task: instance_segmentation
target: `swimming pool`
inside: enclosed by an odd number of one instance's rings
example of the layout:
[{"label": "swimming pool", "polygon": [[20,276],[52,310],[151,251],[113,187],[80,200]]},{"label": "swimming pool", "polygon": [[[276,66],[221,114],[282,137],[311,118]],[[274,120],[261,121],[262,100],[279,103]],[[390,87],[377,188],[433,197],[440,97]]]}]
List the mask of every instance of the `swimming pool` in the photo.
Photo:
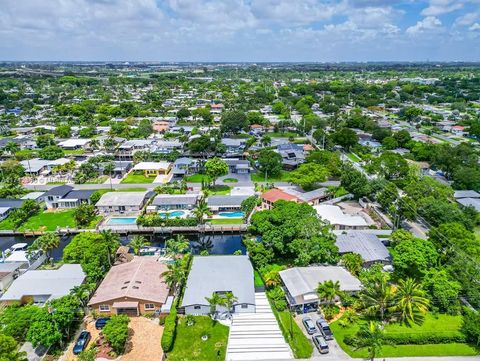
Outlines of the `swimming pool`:
[{"label": "swimming pool", "polygon": [[218,215],[222,217],[235,218],[243,218],[244,214],[244,212],[238,211],[234,212],[220,212]]},{"label": "swimming pool", "polygon": [[113,217],[109,219],[106,224],[109,225],[131,225],[136,224],[136,217]]},{"label": "swimming pool", "polygon": [[161,212],[158,214],[162,217],[167,217],[168,214],[168,217],[181,217],[185,215],[185,212],[183,211],[174,211],[170,212]]}]

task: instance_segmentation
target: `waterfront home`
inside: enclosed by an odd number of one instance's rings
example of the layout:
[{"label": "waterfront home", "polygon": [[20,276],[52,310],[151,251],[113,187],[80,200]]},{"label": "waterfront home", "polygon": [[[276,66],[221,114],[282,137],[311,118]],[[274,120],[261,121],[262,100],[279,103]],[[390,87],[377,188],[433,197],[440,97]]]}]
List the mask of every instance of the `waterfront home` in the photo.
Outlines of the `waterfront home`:
[{"label": "waterfront home", "polygon": [[7,303],[19,303],[23,304],[31,302],[38,305],[43,305],[47,302],[68,295],[73,288],[82,285],[85,279],[85,275],[80,264],[63,264],[59,269],[53,270],[30,270],[18,277],[0,298],[0,302]]},{"label": "waterfront home", "polygon": [[322,204],[314,206],[318,216],[324,221],[331,225],[332,229],[339,230],[357,230],[368,229],[368,223],[362,216],[358,215],[353,215],[344,213],[340,207],[335,205]]},{"label": "waterfront home", "polygon": [[10,263],[0,263],[0,293],[3,294],[13,282],[17,278],[21,272],[20,268],[22,264],[21,262],[14,262]]},{"label": "waterfront home", "polygon": [[104,193],[95,206],[100,214],[115,214],[134,213],[138,213],[143,207],[151,194],[150,192],[124,192],[117,191],[113,192]]},{"label": "waterfront home", "polygon": [[186,194],[176,195],[164,194],[160,194],[155,197],[151,203],[150,207],[154,207],[156,211],[177,210],[192,210],[195,208],[199,198],[199,194]]},{"label": "waterfront home", "polygon": [[375,234],[364,231],[345,231],[336,236],[336,244],[340,255],[351,253],[359,254],[362,258],[364,266],[369,266],[376,263],[381,263],[386,265],[391,263],[391,256],[387,248]]},{"label": "waterfront home", "polygon": [[79,207],[78,206],[83,203],[91,203],[90,197],[96,190],[73,190],[73,187],[66,185],[62,185],[52,188],[43,195],[47,209],[67,209]]},{"label": "waterfront home", "polygon": [[0,198],[0,221],[3,220],[8,217],[8,216],[13,210],[21,208],[23,204],[24,200],[22,199],[18,199]]},{"label": "waterfront home", "polygon": [[301,192],[293,189],[287,188],[285,189],[273,188],[261,194],[262,206],[261,204],[262,209],[271,209],[276,201],[280,200],[291,201],[301,203],[303,202],[312,205],[312,206],[317,205],[322,201],[326,200],[329,196],[327,188],[320,188],[312,191],[306,192]]},{"label": "waterfront home", "polygon": [[[181,307],[185,309],[185,314],[200,315],[206,315],[210,313],[210,305],[206,299],[212,297],[213,292],[221,295],[231,291],[237,299],[231,311],[235,313],[254,313],[256,309],[255,306],[255,293],[253,271],[251,263],[248,256],[239,256],[224,255],[222,256],[194,256],[191,269],[189,274]],[[224,306],[216,306],[217,312],[223,312],[227,311]]]},{"label": "waterfront home", "polygon": [[120,314],[126,314],[130,316],[135,316],[149,314],[160,311],[161,307],[166,301],[170,291],[163,278],[162,274],[168,270],[167,265],[158,261],[157,256],[143,256],[141,257],[134,257],[131,261],[114,266],[110,269],[102,282],[93,295],[88,304],[91,309],[101,316]]},{"label": "waterfront home", "polygon": [[213,212],[230,211],[239,211],[241,208],[241,203],[249,196],[245,195],[238,195],[234,196],[230,195],[222,196],[224,195],[212,195],[207,198],[207,205],[209,209]]},{"label": "waterfront home", "polygon": [[229,168],[229,172],[233,174],[249,174],[251,169],[249,160],[231,159],[224,159],[224,160],[227,164]]},{"label": "waterfront home", "polygon": [[286,298],[291,310],[304,313],[316,309],[321,301],[317,293],[318,284],[327,281],[339,282],[341,291],[352,293],[360,291],[361,287],[361,282],[343,267],[335,266],[311,266],[309,267],[296,267],[281,271],[279,273],[286,292]]}]

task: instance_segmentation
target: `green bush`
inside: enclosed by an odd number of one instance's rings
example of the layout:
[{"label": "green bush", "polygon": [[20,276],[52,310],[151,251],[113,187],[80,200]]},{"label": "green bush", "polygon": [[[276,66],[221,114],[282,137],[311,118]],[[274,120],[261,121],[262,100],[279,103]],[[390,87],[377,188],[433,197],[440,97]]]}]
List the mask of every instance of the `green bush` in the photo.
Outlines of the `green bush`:
[{"label": "green bush", "polygon": [[326,320],[330,320],[334,318],[335,316],[339,314],[340,310],[340,309],[337,305],[333,304],[327,304],[321,306],[322,313],[323,313]]},{"label": "green bush", "polygon": [[117,354],[123,353],[128,337],[128,329],[129,317],[125,315],[115,315],[108,321],[102,331],[104,335],[106,340]]},{"label": "green bush", "polygon": [[137,217],[137,224],[141,226],[148,227],[191,227],[195,226],[199,223],[196,218],[164,218],[156,214],[149,214],[145,215]]},{"label": "green bush", "polygon": [[467,309],[466,308],[465,314],[463,318],[463,322],[461,331],[465,336],[467,341],[478,346],[480,343],[480,313]]},{"label": "green bush", "polygon": [[175,307],[172,307],[170,314],[166,317],[164,327],[163,333],[161,341],[161,345],[164,352],[168,352],[172,350],[176,334],[177,316],[177,312]]},{"label": "green bush", "polygon": [[[398,345],[416,345],[437,344],[460,343],[466,343],[466,338],[463,334],[459,333],[453,333],[443,334],[423,332],[424,333],[389,333],[384,334],[384,338],[389,344]],[[348,335],[344,337],[345,344],[351,346],[355,345],[355,335]]]}]

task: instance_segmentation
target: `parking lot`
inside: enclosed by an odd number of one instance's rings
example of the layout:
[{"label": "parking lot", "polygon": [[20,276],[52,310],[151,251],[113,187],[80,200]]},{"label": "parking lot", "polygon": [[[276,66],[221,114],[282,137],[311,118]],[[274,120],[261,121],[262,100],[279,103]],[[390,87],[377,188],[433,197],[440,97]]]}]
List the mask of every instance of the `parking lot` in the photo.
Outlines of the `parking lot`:
[{"label": "parking lot", "polygon": [[317,329],[316,333],[312,335],[308,334],[301,320],[305,317],[310,317],[316,325],[316,320],[320,318],[320,315],[316,312],[311,312],[304,314],[296,315],[295,319],[297,323],[302,330],[306,337],[310,340],[314,349],[313,357],[319,357],[326,360],[336,360],[349,359],[350,357],[342,350],[338,344],[335,339],[327,342],[329,347],[329,354],[320,354],[313,341],[311,341],[313,336],[317,335],[321,335],[321,332]]}]

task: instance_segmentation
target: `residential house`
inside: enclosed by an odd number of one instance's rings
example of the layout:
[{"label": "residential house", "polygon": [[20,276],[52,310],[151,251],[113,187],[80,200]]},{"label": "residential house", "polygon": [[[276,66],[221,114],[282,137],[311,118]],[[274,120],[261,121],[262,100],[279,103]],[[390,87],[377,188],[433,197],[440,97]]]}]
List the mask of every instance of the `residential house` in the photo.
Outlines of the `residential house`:
[{"label": "residential house", "polygon": [[172,180],[177,181],[183,179],[184,176],[193,174],[198,171],[198,162],[196,159],[185,157],[180,157],[182,158],[177,158],[173,164],[172,172],[173,176]]},{"label": "residential house", "polygon": [[8,217],[8,216],[13,210],[21,208],[24,202],[24,200],[22,199],[18,199],[0,198],[0,221],[3,220]]},{"label": "residential house", "polygon": [[151,192],[121,192],[118,191],[114,192],[110,192],[103,194],[95,206],[100,214],[113,214],[136,213],[140,212],[147,200],[151,196]]},{"label": "residential house", "polygon": [[132,170],[135,172],[143,172],[146,177],[155,176],[155,177],[159,176],[163,176],[163,182],[166,183],[171,180],[172,174],[171,172],[172,168],[172,163],[164,161],[160,161],[158,162],[141,162],[135,165]]},{"label": "residential house", "polygon": [[29,199],[33,200],[38,203],[42,203],[44,200],[44,196],[45,192],[39,191],[35,191],[26,194],[20,198],[20,199],[24,200]]},{"label": "residential house", "polygon": [[353,215],[344,213],[340,207],[335,205],[322,204],[314,206],[318,216],[324,221],[330,224],[333,229],[340,230],[355,230],[368,229],[368,223],[362,216],[358,215]]},{"label": "residential house", "polygon": [[229,158],[223,160],[227,163],[227,164],[229,168],[229,172],[233,174],[249,174],[251,169],[250,164],[251,163],[247,160],[233,159],[227,159]]},{"label": "residential house", "polygon": [[22,262],[13,262],[11,263],[0,263],[0,294],[3,294],[13,282],[21,273],[20,267],[22,266]]},{"label": "residential house", "polygon": [[133,156],[136,152],[150,150],[152,147],[153,140],[149,139],[134,139],[123,142],[119,147],[118,145],[117,151],[115,155],[117,159],[122,160],[133,160]]},{"label": "residential house", "polygon": [[91,310],[102,316],[124,314],[131,316],[136,316],[155,313],[159,313],[162,306],[166,301],[170,291],[163,278],[162,274],[168,270],[167,265],[158,261],[157,256],[143,256],[139,257],[134,257],[131,261],[113,266],[108,272],[104,279],[93,295],[88,304]]},{"label": "residential house", "polygon": [[246,139],[242,138],[237,139],[235,138],[223,138],[222,137],[221,142],[226,148],[226,152],[224,152],[228,155],[237,155],[242,154],[246,145]]},{"label": "residential house", "polygon": [[183,194],[179,195],[159,194],[153,200],[150,205],[150,207],[154,207],[156,211],[179,210],[193,210],[196,206],[199,198],[199,194]]},{"label": "residential house", "polygon": [[299,198],[296,196],[286,192],[278,188],[273,188],[261,194],[262,205],[261,203],[261,208],[264,209],[272,209],[275,202],[279,200],[290,201],[295,202],[299,202]]},{"label": "residential house", "polygon": [[43,195],[46,205],[47,209],[64,209],[75,208],[84,203],[91,204],[90,198],[95,191],[96,190],[73,190],[73,187],[66,185],[63,185],[52,188]]},{"label": "residential house", "polygon": [[30,270],[20,276],[15,280],[4,294],[0,297],[0,301],[9,304],[18,302],[22,304],[32,302],[38,305],[44,305],[45,303],[62,297],[68,295],[73,288],[82,285],[85,279],[85,275],[80,264],[64,264],[56,270]]},{"label": "residential house", "polygon": [[209,209],[213,212],[230,211],[239,211],[241,208],[241,203],[249,196],[245,195],[238,195],[234,196],[230,195],[222,196],[224,195],[212,195],[207,198],[207,205]]},{"label": "residential house", "polygon": [[359,254],[362,258],[365,266],[369,266],[375,263],[390,264],[391,262],[391,256],[387,248],[375,234],[371,233],[356,231],[346,231],[336,236],[336,244],[339,250],[340,255],[351,253]]},{"label": "residential house", "polygon": [[152,146],[152,150],[150,150],[154,153],[164,154],[168,154],[175,151],[182,151],[183,147],[183,143],[176,139],[172,139],[174,140],[156,140]]},{"label": "residential house", "polygon": [[[226,255],[222,256],[194,256],[191,269],[189,274],[181,307],[184,308],[186,315],[206,315],[210,313],[210,305],[206,299],[212,297],[212,294],[216,293],[220,295],[230,292],[235,296],[236,300],[231,311],[234,313],[255,313],[255,293],[253,271],[251,263],[248,256],[237,256]],[[217,312],[223,312],[227,311],[225,307],[221,306],[216,306]]]},{"label": "residential house", "polygon": [[91,140],[89,139],[75,138],[71,138],[58,143],[58,146],[64,149],[69,150],[86,149]]},{"label": "residential house", "polygon": [[321,202],[329,198],[328,188],[321,188],[308,192],[302,192],[292,189],[288,188],[286,189],[272,188],[261,195],[262,202],[261,209],[271,209],[276,201],[281,200],[297,202],[302,202],[307,203],[311,205],[317,205]]},{"label": "residential house", "polygon": [[327,281],[339,282],[341,291],[351,293],[357,292],[361,290],[361,282],[343,267],[335,266],[313,266],[309,267],[296,267],[278,272],[282,281],[286,295],[287,301],[291,310],[298,312],[305,313],[310,311],[316,309],[321,301],[317,293],[318,284]]},{"label": "residential house", "polygon": [[285,144],[281,144],[277,146],[277,151],[282,157],[282,163],[283,167],[288,169],[292,169],[297,167],[305,161],[305,155],[303,147],[304,146],[300,144],[289,143]]},{"label": "residential house", "polygon": [[155,121],[152,126],[154,131],[156,132],[163,133],[169,130],[170,124],[168,121]]}]

